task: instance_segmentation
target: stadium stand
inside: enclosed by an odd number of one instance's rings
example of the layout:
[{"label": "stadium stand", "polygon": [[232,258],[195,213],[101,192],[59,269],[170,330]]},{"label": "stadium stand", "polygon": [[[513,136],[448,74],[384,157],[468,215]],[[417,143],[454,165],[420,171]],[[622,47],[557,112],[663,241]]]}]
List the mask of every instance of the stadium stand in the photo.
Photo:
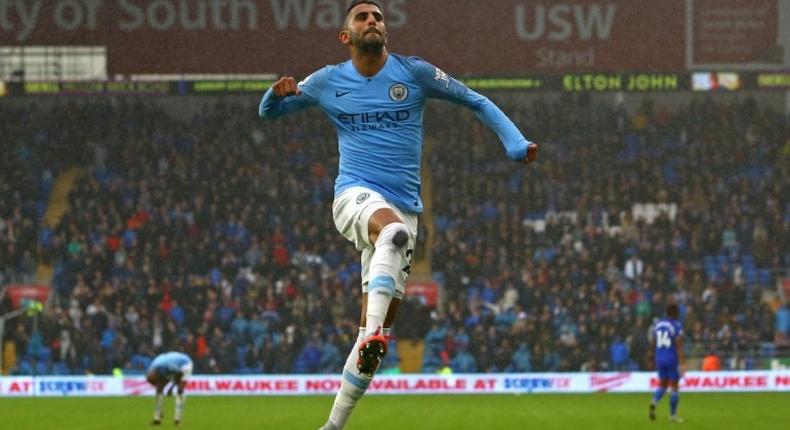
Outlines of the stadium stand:
[{"label": "stadium stand", "polygon": [[[422,371],[497,372],[648,369],[646,331],[669,299],[680,303],[691,357],[721,354],[723,368],[762,368],[790,336],[790,313],[776,293],[776,281],[790,266],[787,118],[748,100],[732,103],[700,98],[681,108],[660,108],[647,101],[636,111],[582,97],[537,97],[525,103],[511,93],[497,100],[534,141],[543,143],[541,158],[535,169],[523,169],[506,160],[494,137],[468,113],[452,106],[430,104],[425,125],[436,143],[426,149],[424,175],[431,176],[429,245],[418,251],[442,289],[442,305],[432,310],[409,298],[394,330],[399,338],[423,341]],[[38,260],[54,264],[53,298],[35,331],[29,320],[11,321],[5,330],[17,353],[15,374],[143,372],[156,352],[178,348],[192,356],[198,373],[337,373],[357,333],[359,281],[357,254],[336,232],[329,215],[337,157],[334,132],[319,112],[300,114],[270,127],[256,119],[254,100],[211,99],[189,115],[155,99],[120,98],[36,107],[0,107],[0,118],[18,157],[4,160],[0,228],[2,275],[6,283],[34,273]],[[73,165],[89,173],[75,178],[65,214],[52,229],[40,222],[54,178]],[[384,362],[384,371],[400,372],[397,346]]]}]

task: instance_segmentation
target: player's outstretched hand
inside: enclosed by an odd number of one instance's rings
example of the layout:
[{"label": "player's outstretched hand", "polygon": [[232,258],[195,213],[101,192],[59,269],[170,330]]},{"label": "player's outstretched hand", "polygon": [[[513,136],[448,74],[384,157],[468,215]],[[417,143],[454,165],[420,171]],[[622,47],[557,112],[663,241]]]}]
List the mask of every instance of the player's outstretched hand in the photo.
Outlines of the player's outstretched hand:
[{"label": "player's outstretched hand", "polygon": [[528,147],[526,156],[523,163],[528,164],[531,162],[536,160],[539,147],[539,145],[535,143],[530,143]]},{"label": "player's outstretched hand", "polygon": [[283,76],[272,85],[272,89],[275,95],[279,97],[283,97],[293,95],[297,95],[302,94],[300,90],[294,77],[287,76]]}]

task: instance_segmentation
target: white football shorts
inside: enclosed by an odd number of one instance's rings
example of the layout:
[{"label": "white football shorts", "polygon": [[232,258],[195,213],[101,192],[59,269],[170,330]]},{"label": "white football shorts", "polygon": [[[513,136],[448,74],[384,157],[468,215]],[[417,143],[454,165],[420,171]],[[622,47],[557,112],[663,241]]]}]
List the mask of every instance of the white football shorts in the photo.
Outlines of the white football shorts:
[{"label": "white football shorts", "polygon": [[191,361],[181,366],[180,370],[182,374],[182,380],[188,380],[191,376],[193,372],[193,364]]},{"label": "white football shorts", "polygon": [[419,217],[415,214],[408,214],[387,202],[382,195],[370,189],[363,187],[351,187],[336,197],[333,203],[333,216],[336,228],[343,236],[354,244],[357,250],[361,251],[362,281],[362,292],[367,294],[370,264],[374,250],[374,244],[370,243],[368,235],[368,222],[373,213],[382,208],[388,208],[394,211],[401,219],[409,232],[409,240],[400,253],[401,260],[398,264],[402,269],[399,276],[395,279],[396,287],[394,298],[402,299],[405,293],[405,287],[409,272],[411,259],[415,245]]}]

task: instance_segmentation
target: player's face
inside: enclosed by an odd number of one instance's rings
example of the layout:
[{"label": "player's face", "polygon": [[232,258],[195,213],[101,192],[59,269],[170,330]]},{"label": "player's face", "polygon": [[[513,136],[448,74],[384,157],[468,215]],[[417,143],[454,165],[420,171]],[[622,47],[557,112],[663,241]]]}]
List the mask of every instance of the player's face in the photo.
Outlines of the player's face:
[{"label": "player's face", "polygon": [[386,44],[387,36],[383,15],[378,7],[373,5],[365,4],[360,4],[352,9],[347,16],[345,29],[340,34],[340,39],[342,43],[354,46],[364,52],[380,52]]}]

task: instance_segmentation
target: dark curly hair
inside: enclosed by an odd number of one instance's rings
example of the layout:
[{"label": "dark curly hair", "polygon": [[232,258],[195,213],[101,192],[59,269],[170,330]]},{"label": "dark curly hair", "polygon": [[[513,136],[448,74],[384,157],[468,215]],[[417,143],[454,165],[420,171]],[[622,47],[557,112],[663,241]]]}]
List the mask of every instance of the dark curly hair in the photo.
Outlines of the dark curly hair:
[{"label": "dark curly hair", "polygon": [[358,5],[363,4],[367,4],[375,6],[380,10],[383,10],[381,6],[377,3],[375,1],[369,0],[359,0],[352,2],[348,8],[347,7],[346,15],[355,7]]},{"label": "dark curly hair", "polygon": [[676,320],[679,316],[679,307],[676,303],[671,303],[666,306],[666,315],[671,318]]}]

